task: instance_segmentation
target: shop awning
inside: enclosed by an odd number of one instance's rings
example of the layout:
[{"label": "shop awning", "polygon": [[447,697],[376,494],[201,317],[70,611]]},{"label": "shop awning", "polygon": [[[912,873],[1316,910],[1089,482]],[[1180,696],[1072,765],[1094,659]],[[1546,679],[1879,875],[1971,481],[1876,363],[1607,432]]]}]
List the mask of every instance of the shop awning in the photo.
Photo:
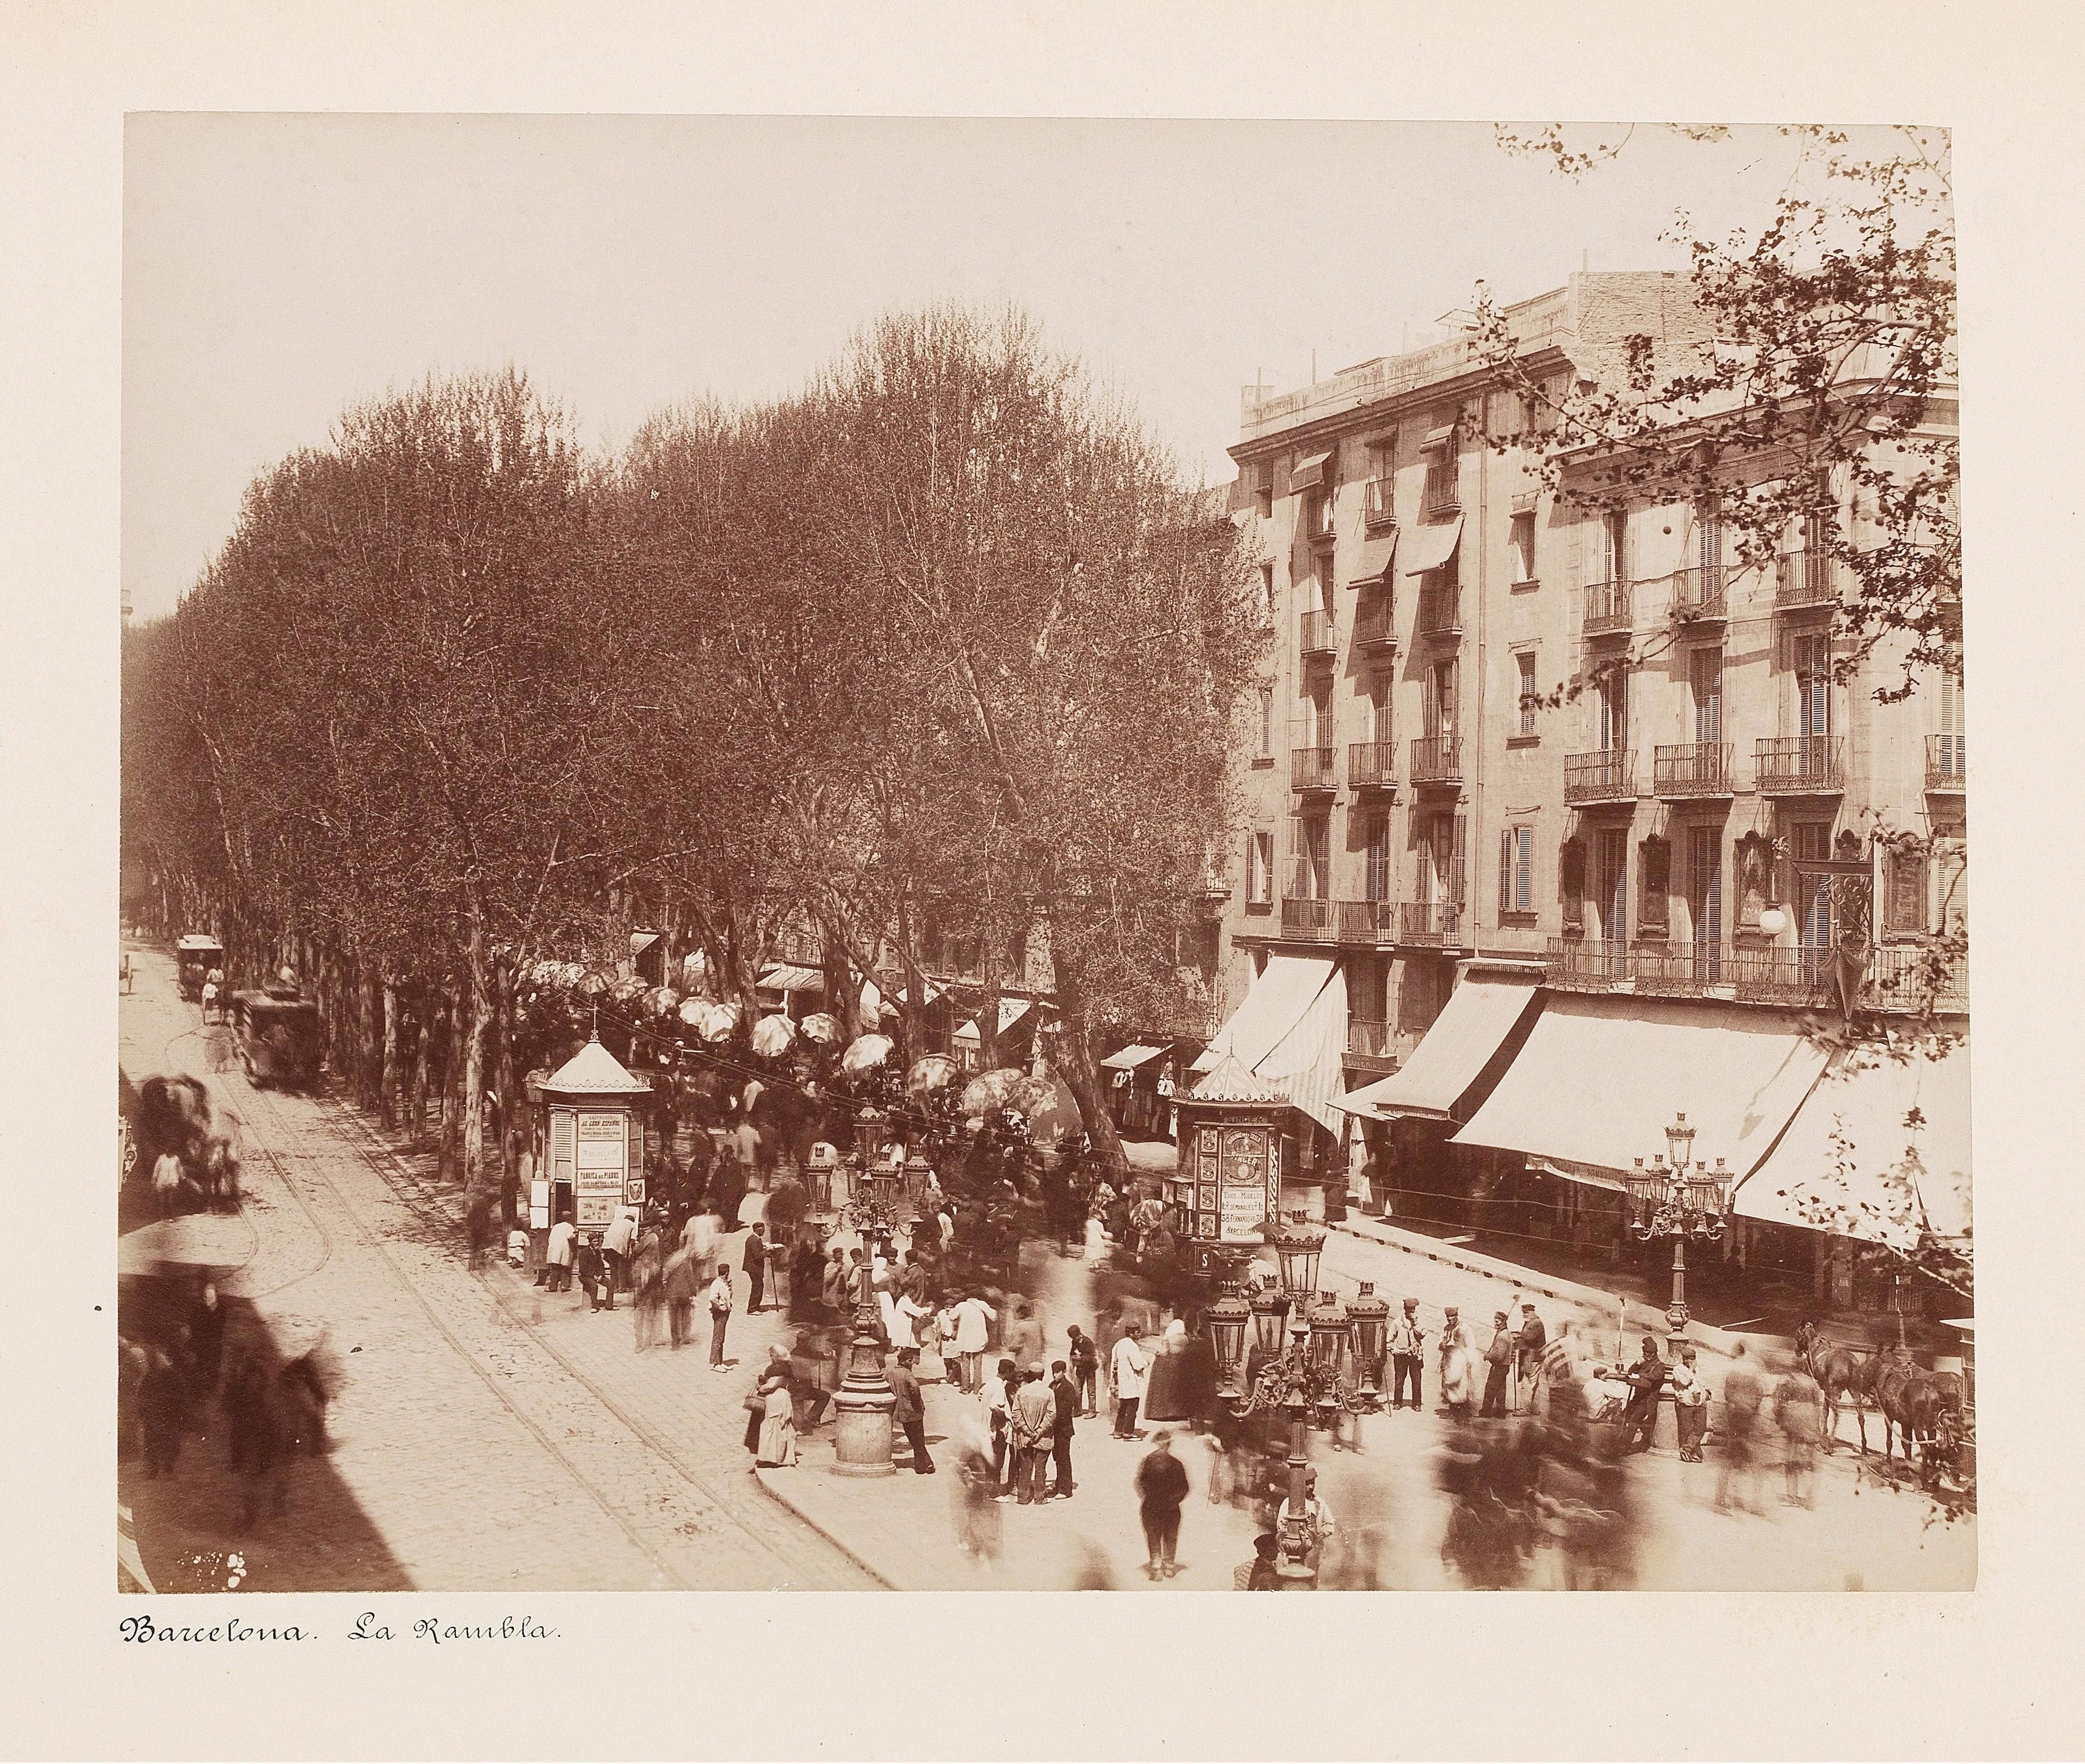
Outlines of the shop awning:
[{"label": "shop awning", "polygon": [[1290,474],[1289,487],[1292,493],[1321,487],[1323,481],[1324,470],[1331,457],[1330,449],[1302,456]]},{"label": "shop awning", "polygon": [[1435,1022],[1397,1073],[1340,1098],[1338,1107],[1377,1120],[1404,1115],[1437,1120],[1453,1120],[1456,1106],[1503,1044],[1535,1008],[1538,992],[1532,982],[1467,979],[1456,987]]},{"label": "shop awning", "polygon": [[[949,989],[948,984],[929,978],[924,984],[923,989],[924,1003],[931,1005],[946,995]],[[899,988],[894,996],[898,1003],[909,1002],[909,987]]]},{"label": "shop awning", "polygon": [[1924,1230],[1943,1241],[1967,1239],[1971,1229],[1970,1180],[1969,1056],[1960,1044],[1937,1060],[1918,1052],[1898,1062],[1861,1050],[1858,1070],[1842,1056],[1812,1090],[1765,1159],[1736,1191],[1733,1209],[1742,1218],[1830,1231],[1905,1251],[1915,1246]]},{"label": "shop awning", "polygon": [[633,959],[641,956],[659,941],[661,933],[656,931],[639,930],[630,933],[631,954]]},{"label": "shop awning", "polygon": [[[998,1033],[1002,1035],[1030,1010],[1032,1001],[1028,1000],[1002,997],[999,1001],[998,1020]],[[980,1043],[982,1039],[976,1019],[973,1018],[955,1031],[953,1039],[972,1044]]]},{"label": "shop awning", "polygon": [[1244,1000],[1219,1029],[1194,1069],[1199,1071],[1212,1070],[1225,1054],[1234,1055],[1247,1070],[1258,1071],[1260,1061],[1295,1027],[1325,988],[1335,969],[1331,959],[1273,953],[1250,987]]},{"label": "shop awning", "polygon": [[1696,1130],[1695,1156],[1723,1159],[1739,1180],[1760,1164],[1820,1078],[1826,1054],[1778,1014],[1726,1005],[1615,995],[1549,994],[1521,1051],[1454,1142],[1518,1150],[1535,1159],[1617,1175],[1667,1149],[1663,1130],[1682,1112]]},{"label": "shop awning", "polygon": [[1430,429],[1420,444],[1422,450],[1435,449],[1448,445],[1453,441],[1455,433],[1455,426],[1452,423]]},{"label": "shop awning", "polygon": [[817,970],[788,963],[777,963],[762,974],[758,984],[760,988],[787,993],[822,991],[824,976]]},{"label": "shop awning", "polygon": [[1344,971],[1335,967],[1296,1024],[1253,1068],[1255,1074],[1279,1090],[1290,1103],[1335,1135],[1344,1130],[1344,1123],[1333,1103],[1344,1087],[1344,1058],[1347,1035],[1347,993]]},{"label": "shop awning", "polygon": [[1119,1050],[1101,1061],[1098,1064],[1102,1069],[1131,1071],[1160,1056],[1166,1051],[1163,1048],[1133,1044]]},{"label": "shop awning", "polygon": [[1462,529],[1462,517],[1458,516],[1446,522],[1420,526],[1412,530],[1403,549],[1403,572],[1408,575],[1420,575],[1443,567],[1457,550]]},{"label": "shop awning", "polygon": [[1386,535],[1366,537],[1355,555],[1354,561],[1342,574],[1345,585],[1350,588],[1370,587],[1388,580],[1395,561],[1398,535],[1394,530]]}]

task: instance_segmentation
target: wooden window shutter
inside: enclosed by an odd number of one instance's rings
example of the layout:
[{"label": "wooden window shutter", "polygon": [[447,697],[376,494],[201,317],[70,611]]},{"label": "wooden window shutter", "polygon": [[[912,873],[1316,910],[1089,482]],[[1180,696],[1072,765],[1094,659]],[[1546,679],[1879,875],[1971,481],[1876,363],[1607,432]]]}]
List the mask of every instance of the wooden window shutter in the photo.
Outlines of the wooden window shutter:
[{"label": "wooden window shutter", "polygon": [[1514,883],[1514,906],[1516,912],[1532,912],[1534,904],[1534,883],[1533,880],[1535,831],[1531,827],[1516,829],[1516,862]]},{"label": "wooden window shutter", "polygon": [[1928,869],[1924,854],[1905,848],[1891,852],[1886,872],[1887,882],[1886,925],[1891,933],[1916,933],[1926,929]]},{"label": "wooden window shutter", "polygon": [[1458,814],[1454,818],[1450,898],[1459,904],[1467,903],[1467,817]]}]

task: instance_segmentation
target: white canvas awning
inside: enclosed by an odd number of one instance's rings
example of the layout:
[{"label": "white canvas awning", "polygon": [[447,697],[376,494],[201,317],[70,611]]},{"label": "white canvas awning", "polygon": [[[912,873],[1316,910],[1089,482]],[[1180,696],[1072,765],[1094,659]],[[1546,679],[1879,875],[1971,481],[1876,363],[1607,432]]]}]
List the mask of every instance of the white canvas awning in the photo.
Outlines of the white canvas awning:
[{"label": "white canvas awning", "polygon": [[[1399,534],[1394,530],[1385,535],[1366,537],[1354,555],[1354,560],[1342,571],[1342,580],[1348,588],[1369,587],[1389,580],[1395,561]],[[1343,559],[1347,555],[1344,547],[1339,555]]]},{"label": "white canvas awning", "polygon": [[1335,1135],[1343,1131],[1344,1122],[1333,1105],[1344,1086],[1344,1059],[1347,1034],[1347,993],[1344,971],[1336,967],[1292,1030],[1253,1067],[1257,1075],[1281,1091],[1290,1103]]},{"label": "white canvas awning", "polygon": [[1398,1072],[1341,1098],[1338,1106],[1345,1112],[1379,1120],[1401,1116],[1452,1120],[1455,1106],[1505,1043],[1535,1008],[1538,993],[1533,983],[1467,979],[1454,989],[1437,1018]]},{"label": "white canvas awning", "polygon": [[1289,487],[1292,493],[1320,487],[1323,483],[1325,469],[1331,457],[1330,449],[1305,455],[1300,457],[1290,475]]},{"label": "white canvas awning", "polygon": [[1764,1159],[1824,1069],[1825,1052],[1780,1014],[1726,1005],[1625,996],[1548,994],[1523,1047],[1454,1142],[1513,1150],[1554,1164],[1619,1175],[1665,1149],[1664,1129],[1682,1112],[1696,1131],[1695,1156],[1723,1159],[1740,1180]]},{"label": "white canvas awning", "polygon": [[[1002,1035],[1030,1010],[1032,1001],[1028,1000],[1002,997],[999,1001],[998,1020],[998,1033]],[[953,1039],[971,1044],[979,1044],[982,1039],[976,1019],[973,1019],[955,1031]]]},{"label": "white canvas awning", "polygon": [[1403,573],[1418,576],[1443,567],[1456,551],[1462,529],[1462,518],[1459,515],[1446,522],[1420,526],[1412,531],[1403,549]]},{"label": "white canvas awning", "polygon": [[1101,1061],[1098,1064],[1102,1069],[1132,1071],[1162,1054],[1166,1048],[1140,1044],[1132,1044],[1119,1050]]},{"label": "white canvas awning", "polygon": [[1212,1070],[1224,1054],[1234,1055],[1248,1070],[1258,1070],[1259,1062],[1293,1030],[1324,988],[1335,968],[1330,959],[1272,953],[1238,1008],[1217,1031],[1204,1055],[1195,1062],[1195,1070]]},{"label": "white canvas awning", "polygon": [[1828,1231],[1907,1251],[1927,1231],[1942,1241],[1965,1239],[1971,1231],[1969,1058],[1967,1046],[1956,1046],[1936,1060],[1920,1052],[1900,1062],[1861,1050],[1862,1069],[1841,1057],[1813,1088],[1766,1158],[1736,1191],[1733,1210],[1742,1218]]},{"label": "white canvas awning", "polygon": [[760,988],[787,993],[822,991],[824,977],[818,970],[789,963],[778,963],[771,967],[760,976],[758,984]]}]

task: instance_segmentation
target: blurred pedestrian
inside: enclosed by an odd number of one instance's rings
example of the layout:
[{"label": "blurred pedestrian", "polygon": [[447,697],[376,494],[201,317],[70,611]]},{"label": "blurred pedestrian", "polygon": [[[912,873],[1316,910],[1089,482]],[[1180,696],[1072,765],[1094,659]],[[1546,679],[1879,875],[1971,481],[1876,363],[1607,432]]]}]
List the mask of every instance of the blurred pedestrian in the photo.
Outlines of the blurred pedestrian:
[{"label": "blurred pedestrian", "polygon": [[633,1296],[635,1347],[639,1353],[660,1344],[665,1308],[663,1260],[657,1231],[648,1229],[638,1241],[629,1265]]},{"label": "blurred pedestrian", "polygon": [[1000,1552],[1001,1523],[997,1507],[997,1480],[990,1447],[974,1430],[963,1439],[958,1450],[955,1511],[958,1547],[963,1554],[980,1562],[996,1562]]},{"label": "blurred pedestrian", "polygon": [[1518,1340],[1509,1327],[1507,1311],[1501,1311],[1494,1313],[1493,1334],[1485,1354],[1486,1381],[1480,1415],[1484,1418],[1505,1418],[1508,1381]]},{"label": "blurred pedestrian", "polygon": [[1476,1395],[1472,1346],[1467,1328],[1461,1322],[1458,1307],[1446,1307],[1443,1328],[1437,1347],[1442,1400],[1446,1411],[1458,1422],[1467,1422]]},{"label": "blurred pedestrian", "polygon": [[763,1309],[764,1286],[768,1257],[764,1223],[756,1220],[749,1228],[744,1246],[741,1265],[749,1284],[748,1315],[758,1314]]},{"label": "blurred pedestrian", "polygon": [[1765,1395],[1764,1384],[1748,1354],[1747,1344],[1739,1341],[1731,1350],[1732,1366],[1724,1381],[1723,1394],[1722,1460],[1718,1480],[1715,1504],[1718,1511],[1729,1513],[1739,1508],[1756,1513],[1760,1512],[1757,1489],[1758,1423]]},{"label": "blurred pedestrian", "polygon": [[191,1396],[198,1409],[207,1405],[214,1394],[220,1378],[227,1315],[213,1280],[204,1279],[188,1319],[190,1354]]},{"label": "blurred pedestrian", "polygon": [[1547,1339],[1545,1327],[1531,1303],[1522,1302],[1517,1340],[1518,1373],[1523,1395],[1521,1407],[1524,1409],[1531,1407],[1532,1396],[1539,1379],[1541,1361]]},{"label": "blurred pedestrian", "polygon": [[1696,1350],[1691,1344],[1682,1346],[1676,1362],[1671,1368],[1669,1381],[1674,1396],[1679,1459],[1685,1463],[1699,1463],[1703,1461],[1702,1443],[1707,1430],[1709,1394],[1705,1379],[1698,1371]]},{"label": "blurred pedestrian", "polygon": [[733,1307],[733,1287],[729,1269],[720,1264],[708,1290],[707,1301],[711,1322],[710,1363],[713,1371],[720,1372],[725,1369],[724,1350],[727,1330]]},{"label": "blurred pedestrian", "polygon": [[1152,1448],[1140,1462],[1134,1478],[1148,1554],[1145,1571],[1149,1579],[1170,1578],[1178,1572],[1177,1553],[1182,1508],[1190,1489],[1185,1466],[1171,1452],[1170,1432],[1161,1428],[1153,1435]]},{"label": "blurred pedestrian", "polygon": [[1416,1299],[1404,1299],[1400,1312],[1389,1332],[1388,1342],[1393,1371],[1391,1410],[1403,1408],[1405,1390],[1409,1389],[1413,1411],[1423,1411],[1423,1346],[1425,1333],[1419,1325]]},{"label": "blurred pedestrian", "polygon": [[886,1375],[894,1397],[893,1421],[911,1446],[912,1467],[918,1474],[934,1474],[936,1468],[929,1456],[924,1429],[924,1398],[915,1371],[919,1350],[907,1346],[899,1350]]},{"label": "blurred pedestrian", "polygon": [[1110,1362],[1111,1383],[1115,1398],[1114,1436],[1119,1439],[1141,1438],[1136,1428],[1137,1412],[1145,1389],[1145,1382],[1150,1362],[1140,1341],[1140,1325],[1132,1318],[1127,1321],[1123,1336],[1115,1342]]},{"label": "blurred pedestrian", "polygon": [[187,1422],[188,1410],[184,1372],[168,1354],[156,1347],[147,1348],[147,1364],[137,1398],[145,1451],[145,1473],[149,1479],[175,1472]]},{"label": "blurred pedestrian", "polygon": [[1098,1413],[1095,1405],[1098,1355],[1094,1342],[1074,1324],[1068,1328],[1069,1369],[1078,1395],[1078,1415],[1092,1418]]},{"label": "blurred pedestrian", "polygon": [[627,1265],[639,1226],[639,1219],[635,1208],[618,1207],[606,1231],[598,1238],[609,1284],[610,1309],[614,1293],[629,1289]]},{"label": "blurred pedestrian", "polygon": [[1802,1361],[1791,1357],[1785,1362],[1782,1376],[1773,1396],[1773,1418],[1783,1437],[1785,1486],[1783,1500],[1787,1504],[1814,1508],[1814,1475],[1816,1453],[1822,1429],[1823,1392]]},{"label": "blurred pedestrian", "polygon": [[1076,1388],[1068,1374],[1066,1362],[1059,1360],[1052,1362],[1050,1388],[1055,1405],[1051,1444],[1055,1476],[1048,1498],[1056,1499],[1069,1499],[1075,1490],[1072,1458],[1072,1448],[1079,1400]]},{"label": "blurred pedestrian", "polygon": [[1031,1301],[1023,1298],[1016,1303],[1013,1316],[1006,1331],[1004,1350],[1019,1367],[1027,1367],[1040,1360],[1042,1351],[1043,1331]]},{"label": "blurred pedestrian", "polygon": [[693,1311],[694,1301],[702,1289],[699,1258],[685,1241],[665,1260],[661,1273],[661,1286],[666,1308],[671,1348],[677,1350],[693,1339]]},{"label": "blurred pedestrian", "polygon": [[990,1325],[997,1314],[974,1290],[953,1307],[953,1345],[961,1365],[962,1389],[974,1395],[982,1388],[982,1358],[987,1344]]}]

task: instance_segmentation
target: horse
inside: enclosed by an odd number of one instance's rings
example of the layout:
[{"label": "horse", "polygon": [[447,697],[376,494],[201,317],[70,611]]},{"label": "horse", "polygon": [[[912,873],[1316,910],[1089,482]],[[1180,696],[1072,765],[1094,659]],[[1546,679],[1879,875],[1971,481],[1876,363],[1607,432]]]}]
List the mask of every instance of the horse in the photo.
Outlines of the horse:
[{"label": "horse", "polygon": [[1952,1375],[1929,1373],[1909,1361],[1900,1350],[1889,1356],[1875,1376],[1875,1393],[1885,1423],[1885,1462],[1892,1460],[1895,1440],[1900,1435],[1908,1466],[1926,1465],[1940,1435],[1943,1414],[1960,1413],[1963,1399],[1960,1381]]},{"label": "horse", "polygon": [[1825,1341],[1813,1321],[1807,1319],[1799,1325],[1795,1339],[1798,1354],[1822,1393],[1825,1412],[1822,1443],[1828,1454],[1836,1444],[1837,1420],[1843,1408],[1842,1397],[1850,1396],[1856,1417],[1860,1452],[1866,1456],[1865,1405],[1874,1397],[1875,1360]]}]

